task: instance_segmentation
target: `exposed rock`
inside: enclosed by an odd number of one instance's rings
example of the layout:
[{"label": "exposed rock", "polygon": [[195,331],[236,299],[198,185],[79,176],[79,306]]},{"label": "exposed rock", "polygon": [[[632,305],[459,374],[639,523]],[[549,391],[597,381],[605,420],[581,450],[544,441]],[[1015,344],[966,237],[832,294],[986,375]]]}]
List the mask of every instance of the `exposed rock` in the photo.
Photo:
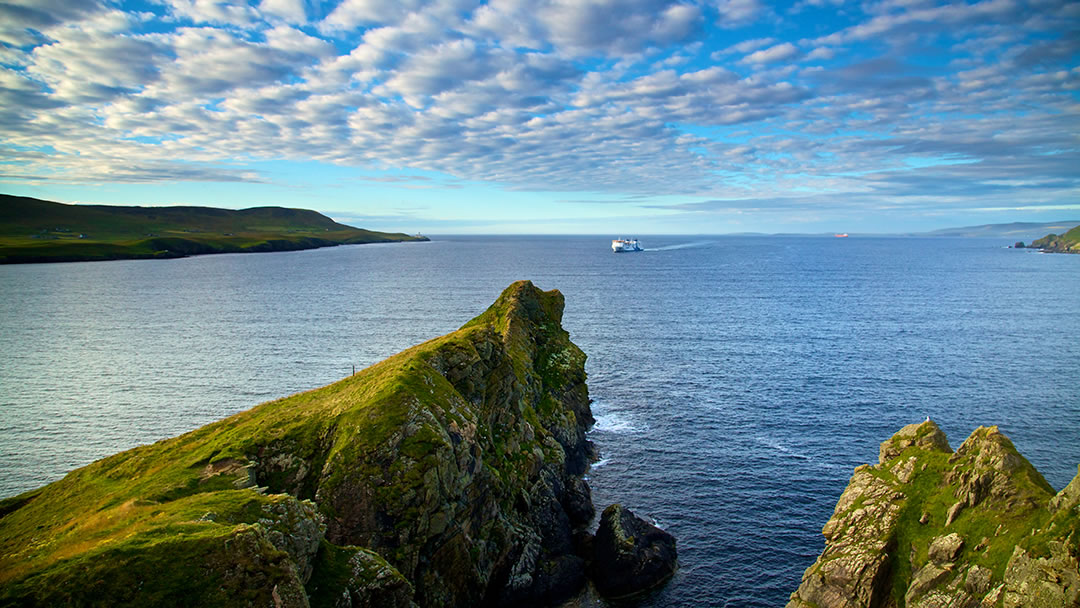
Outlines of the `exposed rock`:
[{"label": "exposed rock", "polygon": [[1067,541],[1050,541],[1046,547],[1048,556],[1038,557],[1020,547],[1016,547],[1005,570],[1003,608],[1080,608],[1080,568],[1075,530]]},{"label": "exposed rock", "polygon": [[1080,506],[1080,466],[1078,466],[1078,473],[1069,484],[1050,501],[1049,505],[1051,512],[1075,510]]},{"label": "exposed rock", "polygon": [[912,578],[905,594],[905,601],[908,606],[913,605],[918,600],[922,598],[930,591],[934,589],[944,582],[952,578],[953,574],[952,570],[948,568],[944,568],[934,563],[928,563],[918,570]]},{"label": "exposed rock", "polygon": [[337,608],[415,608],[412,598],[415,590],[405,577],[377,554],[369,550],[356,547],[339,548],[324,542],[324,546],[319,559],[319,575],[308,584],[308,591],[313,605]]},{"label": "exposed rock", "polygon": [[612,504],[604,510],[595,538],[590,573],[594,584],[603,595],[614,598],[627,597],[647,591],[664,583],[672,576],[678,567],[676,541],[672,535],[634,515],[631,511],[618,504]]},{"label": "exposed rock", "polygon": [[[547,605],[566,599],[585,586],[587,531],[595,512],[583,473],[596,452],[584,434],[593,421],[584,371],[585,356],[561,326],[564,298],[556,291],[543,292],[524,280],[510,286],[487,311],[452,333],[410,349],[332,385],[262,405],[184,435],[102,459],[49,486],[0,502],[0,604],[80,605],[106,596],[114,606],[175,605],[304,607],[311,601],[318,606],[392,606]],[[634,540],[629,555],[616,552],[593,564],[619,564],[621,580],[606,587],[619,594],[653,586],[670,576],[676,563],[673,538],[620,510],[615,523]]]},{"label": "exposed rock", "polygon": [[285,494],[278,500],[263,507],[265,516],[257,520],[266,530],[266,537],[274,547],[287,553],[296,566],[300,581],[305,582],[310,578],[315,557],[326,529],[325,518],[311,501],[300,501]]},{"label": "exposed rock", "polygon": [[980,596],[985,596],[990,588],[992,576],[992,571],[987,568],[984,568],[977,565],[972,565],[968,570],[966,574],[964,583],[965,589],[969,594]]},{"label": "exposed rock", "polygon": [[952,452],[945,434],[932,421],[928,420],[922,423],[908,425],[904,427],[891,438],[880,445],[879,452],[879,464],[883,464],[897,457],[906,449],[913,446],[923,450],[934,450],[946,452]]},{"label": "exposed rock", "polygon": [[[979,427],[953,454],[944,435],[931,421],[905,427],[881,446],[878,465],[857,467],[823,532],[827,543],[820,557],[805,573],[800,587],[792,594],[788,608],[889,608],[901,597],[908,608],[974,608],[1048,606],[1080,608],[1077,559],[1080,536],[1080,481],[1075,480],[1057,495],[996,427]],[[974,560],[1001,559],[1012,552],[1003,573]],[[982,538],[974,549],[966,552],[964,538]],[[996,524],[997,529],[992,539],[984,533]]]},{"label": "exposed rock", "polygon": [[953,563],[959,555],[964,542],[960,535],[954,533],[948,535],[935,538],[931,543],[928,552],[929,559],[932,563],[941,564]]}]

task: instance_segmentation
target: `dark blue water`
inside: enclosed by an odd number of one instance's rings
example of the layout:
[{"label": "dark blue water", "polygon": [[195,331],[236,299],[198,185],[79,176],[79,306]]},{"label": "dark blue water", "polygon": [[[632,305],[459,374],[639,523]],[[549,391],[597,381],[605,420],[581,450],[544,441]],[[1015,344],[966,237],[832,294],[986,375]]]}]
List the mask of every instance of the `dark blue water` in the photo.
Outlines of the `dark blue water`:
[{"label": "dark blue water", "polygon": [[955,448],[978,425],[997,424],[1058,489],[1075,475],[1080,449],[1080,257],[1004,249],[993,239],[657,238],[642,239],[649,252],[613,255],[604,237],[456,237],[423,244],[359,246],[291,253],[212,256],[175,260],[0,267],[0,496],[13,494],[58,478],[67,470],[121,449],[182,432],[269,399],[326,384],[417,342],[448,332],[482,311],[512,281],[523,277],[566,294],[565,326],[586,353],[597,425],[592,434],[604,457],[589,474],[598,507],[618,500],[677,535],[683,570],[646,605],[782,606],[822,547],[821,530],[855,465],[876,461],[878,444],[904,425],[931,416],[945,430]]}]

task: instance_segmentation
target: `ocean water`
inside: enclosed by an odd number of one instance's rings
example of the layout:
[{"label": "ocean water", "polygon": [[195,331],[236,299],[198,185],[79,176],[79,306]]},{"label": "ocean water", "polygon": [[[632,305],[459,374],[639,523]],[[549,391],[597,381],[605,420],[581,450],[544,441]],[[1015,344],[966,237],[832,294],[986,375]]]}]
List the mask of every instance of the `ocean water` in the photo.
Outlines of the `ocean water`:
[{"label": "ocean water", "polygon": [[598,508],[618,501],[677,535],[682,568],[667,587],[642,601],[643,606],[782,606],[824,544],[820,532],[855,465],[876,461],[878,444],[906,424],[933,417],[956,448],[977,425],[998,425],[1058,490],[1076,474],[1080,451],[1080,257],[1004,249],[1004,243],[987,239],[751,237],[642,237],[646,252],[613,255],[606,237],[444,237],[429,243],[354,246],[289,253],[206,256],[178,260],[0,266],[0,496],[13,495],[59,478],[67,471],[122,449],[181,433],[270,399],[327,384],[413,344],[455,329],[486,308],[511,281],[524,278],[566,294],[564,325],[589,357],[587,368],[597,423],[591,434],[603,455],[588,474]]}]

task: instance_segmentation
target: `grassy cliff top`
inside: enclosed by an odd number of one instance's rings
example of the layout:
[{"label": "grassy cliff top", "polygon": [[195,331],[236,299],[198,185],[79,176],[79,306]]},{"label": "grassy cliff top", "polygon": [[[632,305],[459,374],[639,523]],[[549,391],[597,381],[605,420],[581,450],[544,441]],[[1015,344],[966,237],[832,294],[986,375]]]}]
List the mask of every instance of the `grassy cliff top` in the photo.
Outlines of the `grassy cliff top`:
[{"label": "grassy cliff top", "polygon": [[1080,253],[1080,226],[1076,226],[1063,234],[1050,234],[1040,239],[1033,241],[1029,247],[1057,253]]},{"label": "grassy cliff top", "polygon": [[300,249],[341,244],[427,240],[422,237],[370,231],[343,225],[312,210],[265,207],[237,210],[187,206],[155,207],[92,205],[71,205],[18,196],[0,195],[0,263],[96,260],[134,258],[169,257],[206,253]]},{"label": "grassy cliff top", "polygon": [[[531,387],[540,395],[530,403],[545,404],[584,380],[584,356],[560,326],[564,298],[556,291],[543,292],[526,280],[510,285],[490,308],[457,331],[415,346],[331,385],[269,402],[177,437],[128,450],[87,465],[42,488],[0,501],[0,598],[47,597],[50,589],[73,585],[109,562],[148,565],[139,555],[181,563],[186,559],[227,561],[232,558],[214,553],[253,526],[271,526],[268,514],[300,500],[312,500],[332,524],[341,520],[341,487],[375,491],[384,517],[397,519],[396,529],[419,517],[415,497],[431,493],[431,470],[446,476],[447,463],[437,461],[473,435],[484,453],[484,465],[501,484],[526,479],[539,460],[564,457],[545,429],[566,412],[553,405],[547,419],[527,402],[491,400],[497,387],[477,385],[476,395],[469,392],[477,377],[471,370],[489,360],[496,370],[505,368],[507,393],[514,396]],[[515,428],[527,425],[530,442],[520,441],[488,421],[509,414]],[[390,553],[405,562],[405,552]],[[517,412],[490,411],[504,406]]]}]

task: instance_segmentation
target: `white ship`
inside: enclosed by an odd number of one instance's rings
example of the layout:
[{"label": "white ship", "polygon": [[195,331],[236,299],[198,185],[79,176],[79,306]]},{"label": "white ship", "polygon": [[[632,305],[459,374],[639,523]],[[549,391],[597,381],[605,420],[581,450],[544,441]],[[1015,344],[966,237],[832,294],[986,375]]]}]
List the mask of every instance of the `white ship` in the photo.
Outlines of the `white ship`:
[{"label": "white ship", "polygon": [[640,245],[637,239],[616,239],[612,241],[612,249],[614,253],[625,252],[635,252],[644,250]]}]

